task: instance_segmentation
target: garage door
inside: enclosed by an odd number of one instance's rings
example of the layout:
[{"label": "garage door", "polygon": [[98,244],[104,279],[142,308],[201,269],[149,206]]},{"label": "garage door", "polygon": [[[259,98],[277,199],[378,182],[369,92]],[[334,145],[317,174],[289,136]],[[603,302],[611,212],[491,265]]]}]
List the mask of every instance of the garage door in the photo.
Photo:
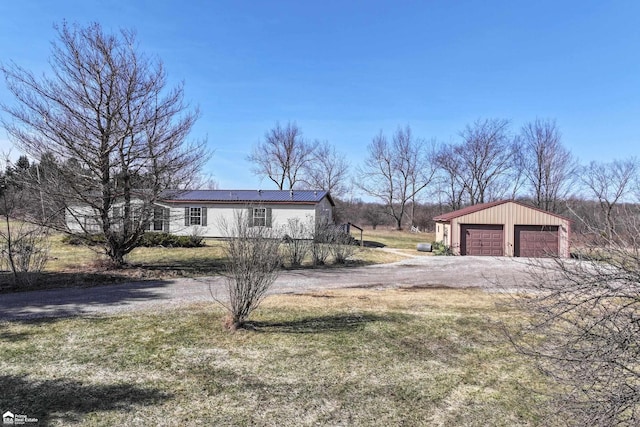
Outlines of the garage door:
[{"label": "garage door", "polygon": [[504,256],[504,237],[502,225],[461,225],[461,240],[462,255],[485,256]]},{"label": "garage door", "polygon": [[524,226],[515,226],[515,256],[526,257],[542,257],[557,256],[559,252],[558,226]]}]

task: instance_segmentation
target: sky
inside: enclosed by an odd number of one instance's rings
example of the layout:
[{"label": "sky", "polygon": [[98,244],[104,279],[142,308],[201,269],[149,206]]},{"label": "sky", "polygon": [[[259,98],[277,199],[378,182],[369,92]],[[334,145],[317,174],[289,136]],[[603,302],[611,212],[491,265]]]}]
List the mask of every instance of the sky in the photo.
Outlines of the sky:
[{"label": "sky", "polygon": [[[511,130],[516,134],[523,125],[538,118],[555,120],[561,131],[563,144],[583,163],[636,157],[640,148],[640,1],[493,1],[271,0],[154,1],[118,0],[0,0],[0,63],[15,63],[38,74],[48,73],[51,44],[58,37],[54,25],[65,21],[83,26],[98,21],[105,31],[136,30],[140,51],[163,62],[171,86],[184,83],[186,100],[202,112],[190,138],[205,139],[213,154],[203,172],[213,178],[221,189],[274,189],[276,184],[252,174],[247,155],[276,123],[296,122],[306,138],[330,142],[355,168],[363,162],[369,142],[382,131],[390,136],[399,126],[410,125],[415,137],[455,143],[464,127],[478,119],[495,118],[511,120]],[[4,130],[0,129],[0,151],[19,154]],[[13,103],[4,83],[0,80],[0,102]]]}]

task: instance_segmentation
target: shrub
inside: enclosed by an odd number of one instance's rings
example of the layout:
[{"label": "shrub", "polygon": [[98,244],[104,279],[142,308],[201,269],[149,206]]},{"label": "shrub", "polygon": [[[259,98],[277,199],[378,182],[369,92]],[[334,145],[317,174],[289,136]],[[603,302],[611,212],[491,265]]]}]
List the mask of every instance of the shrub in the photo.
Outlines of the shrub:
[{"label": "shrub", "polygon": [[[187,248],[200,247],[204,246],[204,242],[203,237],[198,235],[180,236],[168,233],[152,232],[146,232],[140,237],[139,247],[174,247]],[[71,245],[84,245],[93,246],[101,244],[105,242],[104,235],[100,234],[90,235],[81,235],[71,234],[63,237],[62,242]]]},{"label": "shrub", "polygon": [[200,247],[204,246],[203,237],[198,235],[180,236],[168,233],[147,232],[141,237],[140,246],[143,247],[156,247],[160,246],[162,247],[187,248]]},{"label": "shrub", "polygon": [[225,267],[226,287],[227,294],[226,298],[214,298],[228,310],[230,316],[227,326],[231,329],[236,329],[242,327],[250,315],[260,304],[269,289],[278,276],[282,261],[280,254],[281,239],[276,238],[276,234],[273,229],[265,227],[254,227],[250,225],[249,218],[242,212],[238,212],[232,222],[221,221],[221,226],[228,238],[225,242],[224,250],[227,260]]},{"label": "shrub", "polygon": [[83,234],[68,234],[62,237],[62,243],[74,246],[86,245],[87,246],[95,246],[100,244],[104,244],[106,240],[103,234],[95,234],[91,235]]},{"label": "shrub", "polygon": [[286,234],[283,239],[286,257],[291,266],[300,266],[302,262],[309,252],[311,244],[309,238],[311,235],[311,227],[304,223],[298,218],[290,218],[285,227]]},{"label": "shrub", "polygon": [[443,244],[445,243],[439,242],[433,242],[432,245],[432,253],[437,256],[448,256],[453,255],[453,253],[450,246]]}]

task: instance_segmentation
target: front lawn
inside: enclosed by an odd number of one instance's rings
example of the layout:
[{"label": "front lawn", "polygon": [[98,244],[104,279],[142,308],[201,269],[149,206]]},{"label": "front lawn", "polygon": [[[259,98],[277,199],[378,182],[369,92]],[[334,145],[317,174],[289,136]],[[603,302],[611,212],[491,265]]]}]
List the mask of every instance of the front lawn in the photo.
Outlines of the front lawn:
[{"label": "front lawn", "polygon": [[251,329],[230,333],[222,327],[223,311],[213,303],[181,307],[172,311],[135,313],[126,315],[0,323],[0,409],[37,418],[53,425],[262,425],[285,426],[324,425],[367,426],[414,425],[509,426],[542,424],[536,412],[545,407],[544,397],[532,391],[545,389],[544,380],[507,345],[494,323],[519,319],[519,313],[495,307],[500,296],[469,290],[426,289],[378,291],[364,290],[338,290],[306,295],[269,296],[257,312]]}]

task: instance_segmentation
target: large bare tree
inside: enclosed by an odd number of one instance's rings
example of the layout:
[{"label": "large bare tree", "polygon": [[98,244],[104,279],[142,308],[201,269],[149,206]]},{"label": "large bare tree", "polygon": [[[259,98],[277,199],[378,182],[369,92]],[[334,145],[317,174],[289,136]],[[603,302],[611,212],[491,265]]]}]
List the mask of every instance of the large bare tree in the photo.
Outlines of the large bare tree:
[{"label": "large bare tree", "polygon": [[320,143],[316,143],[317,147],[313,155],[312,161],[307,163],[304,169],[303,181],[310,189],[321,189],[329,192],[335,197],[341,197],[345,195],[348,190],[348,181],[349,165],[345,157],[326,141]]},{"label": "large bare tree", "polygon": [[[1,67],[9,89],[15,98],[15,103],[2,105],[8,117],[3,123],[18,146],[38,160],[47,153],[58,160],[59,169],[43,191],[51,210],[62,205],[84,230],[87,237],[96,231],[104,234],[104,251],[116,264],[123,264],[125,255],[135,248],[153,213],[153,205],[167,190],[186,187],[207,158],[204,141],[189,143],[187,137],[199,114],[183,102],[183,86],[168,87],[166,75],[161,62],[150,59],[138,51],[135,36],[132,32],[124,30],[114,34],[105,33],[99,24],[80,27],[63,23],[58,29],[58,40],[52,45],[51,75],[39,77],[15,64]],[[61,212],[48,212],[52,216]]]},{"label": "large bare tree", "polygon": [[[441,155],[453,156],[448,163],[457,162],[457,169],[448,171],[449,174],[457,173],[456,182],[460,184],[466,194],[466,202],[473,205],[507,197],[513,197],[517,189],[520,178],[515,163],[515,157],[517,150],[516,140],[511,135],[509,131],[509,121],[501,119],[476,120],[472,125],[467,125],[461,133],[461,143],[453,145],[445,153],[441,151]],[[440,165],[444,163],[441,158]]]},{"label": "large bare tree", "polygon": [[437,151],[435,159],[438,168],[437,181],[440,195],[451,210],[456,210],[461,209],[468,200],[464,178],[462,171],[462,164],[458,159],[456,155],[456,146],[453,144],[443,144]]},{"label": "large bare tree", "polygon": [[595,220],[604,222],[606,226],[603,231],[609,236],[615,236],[619,219],[627,217],[616,212],[622,202],[631,200],[635,195],[635,191],[638,181],[639,164],[636,158],[617,160],[608,163],[592,162],[583,168],[580,177],[588,197],[595,197],[600,206],[600,215],[596,216]]},{"label": "large bare tree", "polygon": [[559,213],[561,209],[561,204],[567,197],[571,188],[571,184],[574,180],[577,165],[571,153],[562,145],[560,132],[554,120],[536,120],[526,124],[522,128],[520,136],[521,142],[518,158],[518,162],[531,198],[536,207],[546,210]]},{"label": "large bare tree", "polygon": [[253,172],[258,176],[266,177],[276,184],[279,190],[292,189],[301,181],[304,170],[313,159],[317,142],[309,142],[304,139],[302,132],[295,122],[289,122],[284,128],[278,123],[265,134],[265,139],[252,148],[252,152],[247,159],[254,164]]},{"label": "large bare tree", "polygon": [[375,198],[384,204],[388,213],[393,219],[398,230],[402,229],[402,222],[405,216],[408,202],[413,202],[420,193],[432,183],[435,173],[435,168],[433,144],[414,137],[410,126],[403,128],[398,128],[390,142],[382,132],[374,138],[368,147],[368,155],[365,160],[363,167],[359,169],[357,186],[369,195]]}]

